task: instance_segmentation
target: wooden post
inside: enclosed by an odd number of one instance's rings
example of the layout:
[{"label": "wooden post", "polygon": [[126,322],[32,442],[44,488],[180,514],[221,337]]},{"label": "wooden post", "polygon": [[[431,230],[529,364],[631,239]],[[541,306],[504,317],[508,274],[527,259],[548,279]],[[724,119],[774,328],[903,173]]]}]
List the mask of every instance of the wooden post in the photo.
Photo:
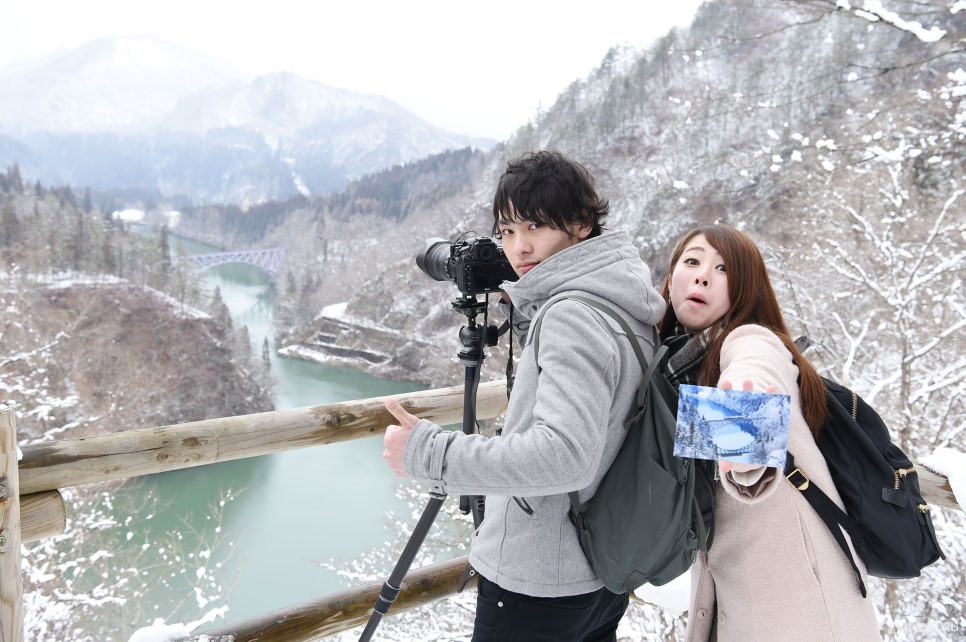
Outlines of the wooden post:
[{"label": "wooden post", "polygon": [[66,507],[60,491],[55,490],[20,496],[21,534],[21,539],[24,544],[63,533],[66,528]]},{"label": "wooden post", "polygon": [[21,565],[20,505],[19,494],[18,457],[15,417],[13,409],[0,410],[0,510],[2,514],[0,521],[0,642],[22,642],[24,625],[23,614],[23,587]]}]

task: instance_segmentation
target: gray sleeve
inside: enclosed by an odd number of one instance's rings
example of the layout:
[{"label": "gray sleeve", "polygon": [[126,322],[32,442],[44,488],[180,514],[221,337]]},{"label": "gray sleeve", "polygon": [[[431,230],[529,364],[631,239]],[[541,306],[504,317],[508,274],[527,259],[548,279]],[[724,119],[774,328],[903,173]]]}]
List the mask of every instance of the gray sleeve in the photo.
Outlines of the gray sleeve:
[{"label": "gray sleeve", "polygon": [[[595,312],[578,302],[564,301],[557,304],[546,314],[541,331],[540,370],[533,400],[532,423],[494,438],[443,431],[429,422],[420,421],[407,445],[404,463],[407,473],[453,494],[552,495],[581,489],[592,483],[601,463],[619,372],[619,355],[614,330]],[[520,360],[533,358],[529,346]]]}]

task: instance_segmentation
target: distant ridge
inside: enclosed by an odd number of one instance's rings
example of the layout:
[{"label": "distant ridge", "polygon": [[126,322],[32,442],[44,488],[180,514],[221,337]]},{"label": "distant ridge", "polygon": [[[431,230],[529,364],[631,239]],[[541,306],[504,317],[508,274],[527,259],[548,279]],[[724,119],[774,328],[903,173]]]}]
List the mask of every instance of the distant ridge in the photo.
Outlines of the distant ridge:
[{"label": "distant ridge", "polygon": [[32,63],[0,70],[0,168],[17,162],[25,180],[89,187],[101,191],[155,193],[159,199],[186,199],[194,203],[225,203],[246,206],[301,194],[316,195],[340,189],[351,179],[448,150],[469,147],[490,148],[495,142],[443,131],[384,97],[353,93],[283,71],[250,79],[225,62],[155,37],[100,38],[73,50]]},{"label": "distant ridge", "polygon": [[243,86],[246,77],[226,62],[152,36],[137,36],[120,38],[99,38],[77,48],[22,67],[19,72],[0,75],[4,90],[0,94],[0,131],[11,136],[37,132],[64,133],[127,133],[150,130],[181,100],[205,89]]}]

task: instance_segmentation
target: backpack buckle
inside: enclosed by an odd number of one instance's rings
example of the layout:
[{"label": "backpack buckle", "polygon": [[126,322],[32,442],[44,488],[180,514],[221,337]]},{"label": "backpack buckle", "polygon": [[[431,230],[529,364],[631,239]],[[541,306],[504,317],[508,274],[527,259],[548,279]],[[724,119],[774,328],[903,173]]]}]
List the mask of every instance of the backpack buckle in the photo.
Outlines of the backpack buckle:
[{"label": "backpack buckle", "polygon": [[791,484],[799,491],[804,491],[809,487],[810,481],[799,468],[795,468],[792,472],[788,473],[786,477]]}]

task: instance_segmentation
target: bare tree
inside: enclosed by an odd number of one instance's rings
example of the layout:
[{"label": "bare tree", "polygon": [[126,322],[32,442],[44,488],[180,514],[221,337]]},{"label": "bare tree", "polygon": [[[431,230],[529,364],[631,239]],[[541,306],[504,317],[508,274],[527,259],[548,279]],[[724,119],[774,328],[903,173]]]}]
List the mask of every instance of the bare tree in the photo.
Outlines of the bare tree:
[{"label": "bare tree", "polygon": [[[856,135],[805,153],[801,181],[811,185],[813,197],[801,215],[816,232],[795,249],[785,249],[779,274],[791,283],[793,315],[825,349],[816,356],[820,365],[864,395],[884,418],[901,447],[916,458],[942,445],[966,450],[966,299],[962,293],[966,263],[966,185],[960,171],[966,107],[958,89],[966,79],[941,77],[932,91],[920,90],[921,110],[888,128],[889,135],[873,135],[860,128]],[[927,569],[921,579],[885,582],[883,630],[891,638],[930,631],[937,635],[963,615],[962,604],[946,597],[962,590],[963,571],[966,566],[961,538],[963,514],[943,511],[934,516],[947,560]],[[841,167],[836,173],[822,172],[823,167]]]}]

